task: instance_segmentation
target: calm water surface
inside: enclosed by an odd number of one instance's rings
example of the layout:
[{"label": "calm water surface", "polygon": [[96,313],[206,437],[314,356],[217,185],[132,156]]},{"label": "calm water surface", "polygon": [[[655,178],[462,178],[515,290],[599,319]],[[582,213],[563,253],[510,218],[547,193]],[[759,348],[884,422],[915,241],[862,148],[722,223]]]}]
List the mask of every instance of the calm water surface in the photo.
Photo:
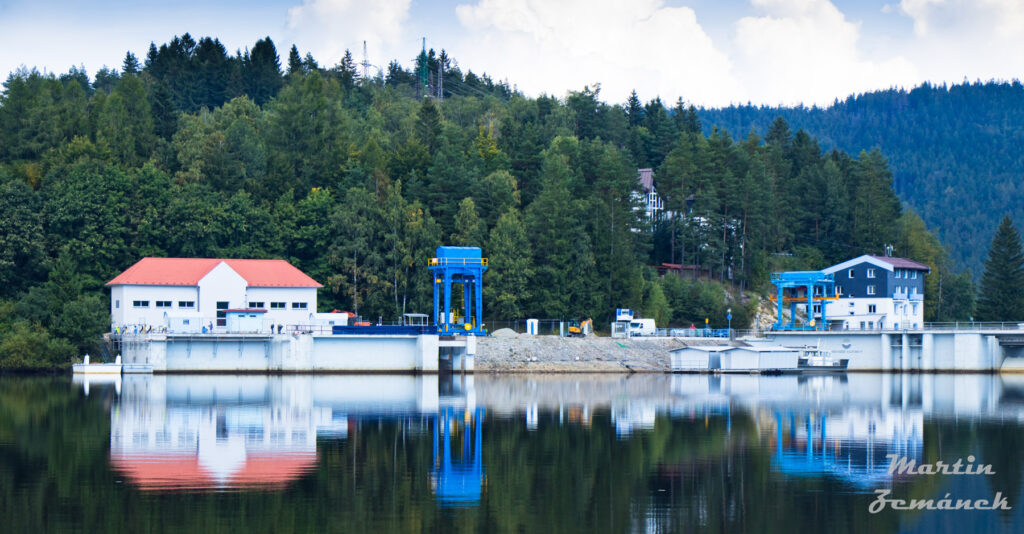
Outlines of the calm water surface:
[{"label": "calm water surface", "polygon": [[[770,532],[1024,532],[1024,376],[852,374],[848,376],[478,376],[474,377],[358,376],[131,376],[105,383],[56,378],[0,377],[0,512],[2,532]],[[1007,511],[867,511],[881,489],[900,499],[991,499],[999,492],[1013,508]],[[993,476],[889,475],[889,454],[930,463],[975,457],[975,464],[992,464]]]}]

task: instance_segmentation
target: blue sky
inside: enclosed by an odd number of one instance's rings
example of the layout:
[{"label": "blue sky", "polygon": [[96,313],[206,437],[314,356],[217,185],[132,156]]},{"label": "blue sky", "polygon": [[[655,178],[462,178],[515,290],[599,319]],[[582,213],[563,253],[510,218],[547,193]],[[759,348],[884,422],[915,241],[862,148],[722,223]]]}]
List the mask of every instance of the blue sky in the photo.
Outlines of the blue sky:
[{"label": "blue sky", "polygon": [[370,61],[381,66],[394,58],[408,64],[425,36],[430,47],[447,49],[462,67],[508,80],[529,95],[544,93],[558,95],[600,82],[603,100],[620,103],[634,87],[644,101],[658,95],[670,103],[679,98],[707,107],[748,101],[760,104],[825,104],[849,94],[894,86],[910,87],[923,81],[944,82],[1020,78],[1024,72],[1024,0],[481,0],[261,0],[195,1],[0,0],[0,71],[9,72],[23,65],[60,73],[80,63],[92,74],[103,65],[118,66],[128,49],[143,57],[151,40],[159,44],[185,32],[218,37],[231,51],[251,46],[259,37],[271,36],[283,57],[292,43],[315,56],[322,65],[333,65],[347,47],[360,57],[363,39],[368,42]]}]

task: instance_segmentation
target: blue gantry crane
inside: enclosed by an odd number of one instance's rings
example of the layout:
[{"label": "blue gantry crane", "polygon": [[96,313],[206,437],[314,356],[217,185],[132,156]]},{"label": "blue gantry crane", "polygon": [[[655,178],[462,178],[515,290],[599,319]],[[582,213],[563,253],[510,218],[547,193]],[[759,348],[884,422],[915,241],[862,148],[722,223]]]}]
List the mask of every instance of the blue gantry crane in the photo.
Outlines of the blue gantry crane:
[{"label": "blue gantry crane", "polygon": [[[783,272],[771,273],[771,280],[777,289],[777,296],[771,300],[777,300],[778,310],[778,318],[773,328],[777,330],[822,330],[827,329],[827,304],[837,299],[834,276],[820,271],[789,271]],[[807,321],[801,325],[796,325],[796,310],[798,304],[806,304]],[[789,304],[790,310],[790,318],[788,323],[783,322],[784,304]],[[820,303],[820,322],[815,320],[814,303]]]},{"label": "blue gantry crane", "polygon": [[[482,277],[488,266],[488,259],[483,257],[480,247],[463,247],[441,246],[436,249],[436,257],[429,260],[428,267],[434,278],[434,322],[440,335],[467,334],[486,335],[487,331],[482,326]],[[452,310],[453,290],[455,285],[461,285],[463,294],[463,313],[460,317],[456,310]]]}]

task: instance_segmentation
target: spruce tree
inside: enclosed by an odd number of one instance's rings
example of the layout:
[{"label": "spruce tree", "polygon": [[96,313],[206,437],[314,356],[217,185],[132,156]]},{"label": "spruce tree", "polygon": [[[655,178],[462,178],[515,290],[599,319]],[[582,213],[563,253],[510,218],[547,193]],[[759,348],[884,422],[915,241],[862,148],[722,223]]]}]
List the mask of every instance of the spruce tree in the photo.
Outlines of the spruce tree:
[{"label": "spruce tree", "polygon": [[485,225],[478,215],[475,203],[471,197],[465,197],[459,204],[457,213],[455,215],[455,231],[450,237],[450,242],[457,246],[478,247],[483,247],[487,234]]},{"label": "spruce tree", "polygon": [[531,297],[529,281],[534,275],[531,257],[532,253],[531,244],[518,210],[511,208],[498,219],[490,234],[485,254],[490,259],[490,267],[483,289],[489,317],[509,320],[523,317],[526,304]]},{"label": "spruce tree", "polygon": [[981,282],[981,289],[978,301],[976,319],[980,321],[1015,321],[1024,319],[1024,258],[1019,234],[1008,214],[1001,222],[992,241]]},{"label": "spruce tree", "polygon": [[303,63],[297,47],[294,44],[289,51],[287,73],[289,76],[303,73]]}]

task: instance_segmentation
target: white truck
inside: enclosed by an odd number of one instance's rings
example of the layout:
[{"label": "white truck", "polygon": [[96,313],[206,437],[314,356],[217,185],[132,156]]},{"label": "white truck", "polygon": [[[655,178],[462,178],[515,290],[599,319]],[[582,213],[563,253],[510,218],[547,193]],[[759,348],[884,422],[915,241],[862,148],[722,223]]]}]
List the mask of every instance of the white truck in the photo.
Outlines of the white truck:
[{"label": "white truck", "polygon": [[629,337],[648,336],[652,336],[656,335],[656,325],[654,319],[650,319],[634,318],[629,324]]}]

